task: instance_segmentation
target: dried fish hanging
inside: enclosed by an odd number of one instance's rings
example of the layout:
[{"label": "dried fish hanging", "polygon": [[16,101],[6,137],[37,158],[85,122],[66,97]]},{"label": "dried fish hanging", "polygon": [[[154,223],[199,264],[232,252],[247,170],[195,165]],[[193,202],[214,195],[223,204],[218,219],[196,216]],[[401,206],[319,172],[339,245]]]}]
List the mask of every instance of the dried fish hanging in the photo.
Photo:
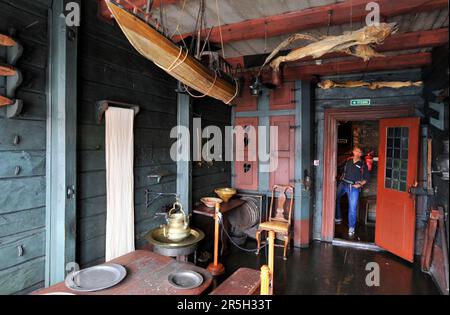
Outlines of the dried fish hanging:
[{"label": "dried fish hanging", "polygon": [[[278,78],[280,65],[283,63],[301,60],[307,57],[319,58],[329,53],[340,52],[355,56],[367,61],[374,57],[379,57],[384,56],[374,50],[372,46],[381,44],[384,40],[397,31],[397,27],[395,23],[381,23],[378,25],[367,26],[357,31],[345,33],[339,36],[325,36],[320,40],[312,36],[304,34],[294,34],[280,44],[267,58],[261,69],[270,62],[270,66],[273,71],[273,77]],[[280,56],[273,59],[282,49],[290,45],[294,42],[300,40],[307,40],[313,43],[294,50],[285,56]]]},{"label": "dried fish hanging", "polygon": [[176,79],[187,86],[203,94],[195,97],[209,96],[218,99],[229,105],[236,98],[239,92],[239,85],[237,81],[230,76],[218,71],[214,71],[208,68],[190,54],[188,49],[176,45],[170,40],[159,32],[153,27],[134,14],[129,13],[113,0],[106,0],[107,5],[118,24],[130,42],[138,52],[161,68]]},{"label": "dried fish hanging", "polygon": [[411,81],[403,81],[405,82],[397,81],[393,81],[389,82],[385,81],[373,82],[357,81],[353,81],[337,82],[330,80],[325,80],[318,83],[318,86],[323,89],[342,88],[351,88],[366,87],[372,90],[384,88],[392,88],[396,89],[408,87],[414,87],[412,86],[418,87],[423,85],[422,81],[413,82]]}]

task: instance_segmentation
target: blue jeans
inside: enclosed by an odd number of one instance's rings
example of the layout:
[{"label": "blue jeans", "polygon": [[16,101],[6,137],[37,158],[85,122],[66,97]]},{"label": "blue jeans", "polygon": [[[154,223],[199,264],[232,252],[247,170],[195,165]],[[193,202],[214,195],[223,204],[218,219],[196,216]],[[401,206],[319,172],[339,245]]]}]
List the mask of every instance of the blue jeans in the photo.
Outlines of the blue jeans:
[{"label": "blue jeans", "polygon": [[340,200],[343,195],[347,194],[349,202],[349,209],[348,213],[349,225],[350,228],[355,228],[356,224],[356,213],[359,196],[359,189],[353,187],[349,184],[341,181],[337,188],[336,207],[336,219],[342,219],[340,205]]}]

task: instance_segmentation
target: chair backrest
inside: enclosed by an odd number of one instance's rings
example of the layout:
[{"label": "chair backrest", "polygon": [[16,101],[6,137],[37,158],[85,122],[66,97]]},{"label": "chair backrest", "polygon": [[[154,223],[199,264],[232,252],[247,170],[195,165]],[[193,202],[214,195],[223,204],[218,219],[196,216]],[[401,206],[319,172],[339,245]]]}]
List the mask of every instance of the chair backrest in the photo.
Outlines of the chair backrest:
[{"label": "chair backrest", "polygon": [[[286,222],[291,224],[291,220],[294,198],[294,187],[287,185],[274,185],[272,189],[272,193],[269,212],[269,221],[275,221]],[[285,204],[288,197],[286,193],[290,193],[290,201],[289,206],[287,210],[288,212],[286,216]],[[275,216],[272,215],[274,206],[273,208],[275,198],[277,198],[277,206],[275,210]],[[278,192],[278,197],[277,195]]]}]

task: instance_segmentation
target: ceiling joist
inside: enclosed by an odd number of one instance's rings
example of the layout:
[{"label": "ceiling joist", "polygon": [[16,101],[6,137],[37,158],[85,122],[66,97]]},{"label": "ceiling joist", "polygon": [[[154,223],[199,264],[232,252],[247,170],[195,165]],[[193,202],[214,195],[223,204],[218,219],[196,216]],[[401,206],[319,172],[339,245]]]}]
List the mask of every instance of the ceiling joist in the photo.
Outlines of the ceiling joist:
[{"label": "ceiling joist", "polygon": [[[412,32],[400,34],[396,34],[386,39],[384,43],[375,47],[375,50],[379,52],[389,52],[416,49],[435,47],[441,46],[447,44],[449,41],[449,32],[448,28],[441,28],[432,30]],[[255,65],[246,63],[246,59],[251,58],[260,60],[264,60],[268,54],[263,54],[265,55],[236,57],[227,59],[227,61],[232,65],[236,67],[239,63],[242,68],[254,67]],[[328,59],[349,56],[344,53],[332,53],[319,58],[322,59]],[[306,58],[301,61],[312,61],[312,58]]]},{"label": "ceiling joist", "polygon": [[[331,21],[331,25],[339,25],[364,21],[368,13],[366,6],[369,0],[353,0],[331,5],[316,7],[304,10],[248,20],[222,26],[222,38],[224,43],[284,35],[327,26],[329,21],[329,12],[332,12]],[[381,15],[383,19],[404,14],[409,14],[440,9],[448,7],[448,0],[378,0],[377,2],[380,6]],[[210,41],[216,43],[221,42],[220,31],[216,26],[211,32],[210,37]],[[189,33],[180,36],[176,36],[172,39],[178,41],[193,34]],[[203,34],[208,34],[210,30],[206,30]]]},{"label": "ceiling joist", "polygon": [[[386,57],[374,58],[367,62],[365,62],[360,59],[352,57],[345,60],[334,61],[321,64],[322,65],[313,64],[285,67],[283,73],[283,80],[288,81],[303,79],[310,79],[317,76],[323,76],[344,74],[375,71],[394,70],[425,67],[431,65],[432,61],[432,57],[431,53],[417,53],[415,54],[408,54]],[[264,73],[264,79],[270,82],[270,73]]]}]

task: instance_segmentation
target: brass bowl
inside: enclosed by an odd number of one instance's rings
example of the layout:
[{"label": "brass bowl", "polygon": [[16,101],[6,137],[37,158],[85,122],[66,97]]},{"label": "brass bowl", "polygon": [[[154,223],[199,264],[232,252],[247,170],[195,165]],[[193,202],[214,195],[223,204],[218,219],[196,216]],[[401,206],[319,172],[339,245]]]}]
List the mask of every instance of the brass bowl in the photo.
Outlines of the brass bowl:
[{"label": "brass bowl", "polygon": [[228,202],[237,192],[236,189],[232,188],[217,188],[216,190],[215,188],[215,192],[224,202]]},{"label": "brass bowl", "polygon": [[192,245],[197,243],[203,239],[205,235],[201,230],[193,229],[190,230],[190,235],[186,238],[181,241],[177,242],[169,240],[164,234],[163,228],[158,228],[151,231],[145,235],[145,239],[150,243],[161,247],[170,248],[176,248],[188,246]]},{"label": "brass bowl", "polygon": [[209,197],[205,197],[200,199],[200,201],[207,207],[214,208],[216,203],[220,203],[219,204],[223,202],[223,200],[218,198]]}]

